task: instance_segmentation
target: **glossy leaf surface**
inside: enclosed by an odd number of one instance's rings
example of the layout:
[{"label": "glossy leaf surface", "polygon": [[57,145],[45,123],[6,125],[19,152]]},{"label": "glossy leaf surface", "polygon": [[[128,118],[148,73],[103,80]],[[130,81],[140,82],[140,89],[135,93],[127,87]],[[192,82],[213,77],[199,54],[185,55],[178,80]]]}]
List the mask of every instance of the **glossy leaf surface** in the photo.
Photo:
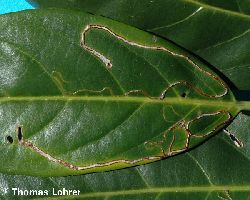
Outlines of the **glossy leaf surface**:
[{"label": "glossy leaf surface", "polygon": [[[249,17],[250,3],[246,0],[225,0],[221,1],[211,0],[201,0],[197,1],[189,0],[180,0],[172,1],[161,0],[157,1],[145,0],[133,1],[127,0],[121,1],[105,0],[101,1],[85,0],[77,0],[73,1],[65,0],[60,1],[54,0],[47,1],[45,0],[32,0],[32,2],[36,2],[43,7],[58,7],[78,9],[100,15],[132,25],[151,32],[171,40],[200,56],[219,70],[240,90],[250,90],[250,79],[248,78],[250,73],[249,61],[250,49],[249,51],[250,31],[250,15]],[[238,74],[239,70],[243,72],[240,76]]]},{"label": "glossy leaf surface", "polygon": [[2,130],[1,151],[1,161],[6,164],[1,165],[1,171],[7,173],[49,176],[87,173],[127,167],[151,162],[183,152],[201,143],[229,122],[239,111],[237,107],[233,96],[226,84],[201,61],[171,43],[139,30],[107,19],[79,12],[62,10],[40,10],[0,16],[1,82],[1,93],[0,121]]},{"label": "glossy leaf surface", "polygon": [[[63,188],[82,191],[80,196],[70,196],[54,197],[54,199],[88,199],[102,200],[106,199],[117,200],[129,199],[144,200],[169,200],[173,199],[180,200],[200,199],[213,200],[220,200],[220,197],[227,198],[226,191],[229,191],[230,198],[235,199],[247,199],[250,194],[250,179],[249,170],[250,166],[249,157],[249,139],[247,130],[250,128],[248,121],[250,117],[240,114],[237,117],[228,128],[231,131],[236,134],[238,138],[245,142],[242,149],[237,148],[228,138],[225,134],[221,133],[212,138],[203,145],[187,153],[164,160],[141,166],[108,172],[66,177],[53,177],[45,178],[39,177],[0,175],[1,188],[0,193],[2,199],[43,199],[47,197],[53,197],[52,188],[57,191]],[[18,188],[22,190],[29,190],[34,189],[43,191],[48,190],[48,196],[14,196],[12,188]]]}]

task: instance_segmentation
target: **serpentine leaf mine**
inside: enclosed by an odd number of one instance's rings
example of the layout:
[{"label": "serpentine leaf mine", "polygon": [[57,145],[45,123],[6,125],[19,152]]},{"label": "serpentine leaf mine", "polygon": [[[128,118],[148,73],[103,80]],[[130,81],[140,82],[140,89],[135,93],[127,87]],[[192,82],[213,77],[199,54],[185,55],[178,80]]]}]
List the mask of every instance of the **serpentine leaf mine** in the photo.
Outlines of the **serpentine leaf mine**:
[{"label": "serpentine leaf mine", "polygon": [[[45,16],[30,12],[27,12],[18,17],[25,19],[30,26],[42,27],[43,32],[41,36],[39,29],[23,30],[3,32],[0,47],[2,64],[0,73],[7,77],[5,84],[0,83],[0,122],[3,135],[5,139],[1,141],[1,160],[4,165],[0,167],[1,172],[30,175],[49,176],[80,174],[111,170],[143,164],[163,159],[186,151],[202,143],[230,123],[239,111],[234,96],[224,81],[199,59],[171,43],[160,38],[123,24],[103,18],[85,14],[78,15],[72,14],[66,19],[56,20],[62,11],[56,11],[52,14],[48,12]],[[228,134],[238,146],[244,145],[228,132]],[[0,18],[0,25],[2,20],[8,22],[12,17],[7,15]],[[44,42],[43,34],[48,36],[48,41]],[[40,20],[34,20],[37,16]]]}]

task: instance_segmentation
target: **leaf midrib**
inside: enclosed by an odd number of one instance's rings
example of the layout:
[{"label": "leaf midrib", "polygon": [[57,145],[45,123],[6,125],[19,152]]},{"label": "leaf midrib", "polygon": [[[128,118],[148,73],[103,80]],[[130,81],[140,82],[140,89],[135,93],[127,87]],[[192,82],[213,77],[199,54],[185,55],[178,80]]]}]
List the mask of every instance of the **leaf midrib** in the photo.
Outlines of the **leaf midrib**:
[{"label": "leaf midrib", "polygon": [[[146,188],[134,190],[122,190],[110,192],[96,192],[81,194],[77,197],[85,198],[98,197],[110,196],[110,197],[114,196],[127,195],[136,195],[152,193],[170,193],[174,192],[174,193],[178,192],[182,193],[189,192],[211,192],[215,191],[220,192],[228,191],[233,192],[246,192],[250,191],[250,185],[235,186],[219,185],[217,186],[199,186],[191,187],[193,186],[179,187],[164,187]],[[58,199],[58,197],[49,197],[45,199]],[[66,198],[75,198],[77,196],[67,196]],[[65,197],[62,196],[61,198],[65,198]]]},{"label": "leaf midrib", "polygon": [[93,101],[101,102],[99,101],[108,102],[122,102],[141,103],[145,103],[172,104],[193,105],[200,105],[215,106],[220,107],[237,106],[237,102],[233,100],[224,100],[226,101],[218,100],[196,99],[190,99],[178,97],[167,97],[163,100],[156,98],[143,97],[127,96],[17,96],[15,97],[0,97],[0,103],[7,102],[30,101],[28,102],[37,101],[89,101]]}]

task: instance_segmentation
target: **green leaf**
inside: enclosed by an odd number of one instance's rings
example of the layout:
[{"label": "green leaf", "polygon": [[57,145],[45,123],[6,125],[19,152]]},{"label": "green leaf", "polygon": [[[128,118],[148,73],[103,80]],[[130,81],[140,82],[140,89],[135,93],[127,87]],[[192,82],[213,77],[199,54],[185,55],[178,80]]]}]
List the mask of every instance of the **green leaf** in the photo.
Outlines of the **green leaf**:
[{"label": "green leaf", "polygon": [[[93,8],[98,7],[100,9],[104,8],[106,4],[107,5],[109,6],[112,4],[118,6],[122,3],[108,0],[110,1],[103,1],[99,2],[98,0],[91,0],[93,1],[87,0],[60,0],[52,0],[48,1],[44,0],[28,0],[29,2],[34,3],[35,6],[39,6],[43,8],[52,7],[78,9],[86,9],[86,7]],[[190,0],[180,0],[185,3],[196,4],[208,7],[214,9],[220,9],[226,12],[229,11],[233,11],[238,12],[244,14],[249,14],[250,12],[250,4],[248,0],[243,0],[239,1],[235,0],[224,0],[220,1],[216,0],[196,0],[198,1]],[[122,1],[123,6],[128,6],[132,2],[127,1],[123,2]],[[139,1],[142,5],[148,1]],[[158,5],[162,3],[164,3],[164,1],[157,1]],[[170,1],[165,1],[165,3],[170,3]],[[154,3],[156,2],[150,2],[150,4]]]},{"label": "green leaf", "polygon": [[[18,188],[21,190],[48,190],[48,196],[52,196],[52,187],[56,192],[64,188],[74,190],[81,190],[80,197],[72,196],[70,198],[81,199],[134,199],[138,200],[143,199],[164,199],[186,200],[195,199],[220,200],[219,196],[226,198],[226,192],[229,191],[229,194],[232,199],[248,199],[250,195],[250,182],[249,169],[250,165],[249,158],[249,141],[244,142],[244,146],[241,150],[232,143],[225,134],[218,134],[203,145],[187,153],[164,160],[141,166],[108,172],[90,174],[77,176],[65,177],[53,177],[45,178],[37,177],[0,175],[1,188],[0,193],[2,199],[32,199],[37,196],[15,196],[11,188]],[[240,114],[232,124],[227,128],[231,131],[238,129],[235,133],[240,139],[249,138],[249,134],[250,124],[241,122],[249,120],[248,116]],[[62,197],[54,196],[54,199],[70,199],[69,195]],[[6,187],[8,189],[6,193],[3,192]],[[241,128],[239,130],[239,123]]]},{"label": "green leaf", "polygon": [[73,1],[65,0],[58,1],[54,0],[47,1],[43,0],[31,0],[37,2],[43,7],[52,7],[74,8],[111,18],[151,32],[171,40],[201,57],[218,69],[240,90],[250,90],[250,82],[249,75],[250,71],[249,60],[250,48],[249,50],[250,32],[250,15],[250,3],[246,0],[225,0],[221,1],[215,0],[210,1],[206,0],[195,1],[191,0],[157,0],[159,1],[143,0],[132,1],[128,0],[120,1],[105,0],[101,1],[95,0],[77,0]]},{"label": "green leaf", "polygon": [[126,25],[107,19],[80,12],[54,9],[50,10],[31,11],[0,16],[0,49],[1,77],[0,120],[2,132],[1,149],[1,160],[4,165],[0,166],[0,170],[5,173],[46,176],[80,174],[128,167],[155,161],[181,153],[203,142],[220,129],[229,123],[243,105],[237,105],[231,92],[225,83],[201,61],[175,45],[162,39]]}]

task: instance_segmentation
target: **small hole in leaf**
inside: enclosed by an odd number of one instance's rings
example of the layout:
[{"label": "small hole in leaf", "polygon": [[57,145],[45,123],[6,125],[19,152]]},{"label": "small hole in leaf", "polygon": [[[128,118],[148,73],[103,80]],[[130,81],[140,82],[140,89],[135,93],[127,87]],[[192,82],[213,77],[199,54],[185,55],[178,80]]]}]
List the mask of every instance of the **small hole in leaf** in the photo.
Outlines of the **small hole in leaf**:
[{"label": "small hole in leaf", "polygon": [[9,143],[12,144],[13,142],[13,138],[11,136],[7,136],[6,138]]},{"label": "small hole in leaf", "polygon": [[184,98],[186,97],[186,93],[184,91],[180,96]]},{"label": "small hole in leaf", "polygon": [[17,136],[19,141],[21,141],[23,136],[22,134],[22,130],[21,127],[18,127],[17,130]]}]

